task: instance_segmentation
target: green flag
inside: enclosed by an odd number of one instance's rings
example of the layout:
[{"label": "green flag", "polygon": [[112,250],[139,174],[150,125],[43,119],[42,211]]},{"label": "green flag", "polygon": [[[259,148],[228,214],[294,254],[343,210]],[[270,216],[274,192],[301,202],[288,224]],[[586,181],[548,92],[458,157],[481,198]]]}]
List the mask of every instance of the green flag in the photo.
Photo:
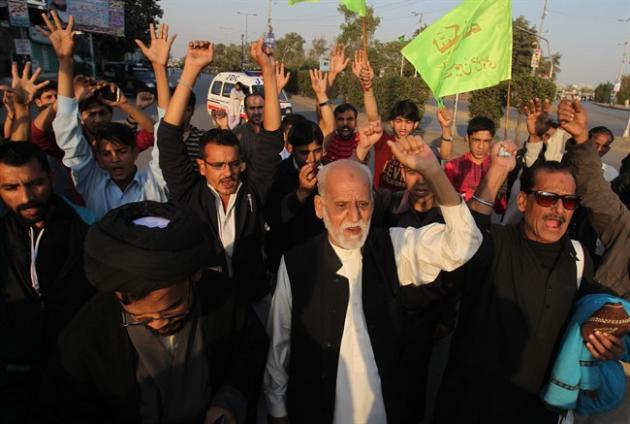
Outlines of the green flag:
[{"label": "green flag", "polygon": [[401,51],[405,58],[414,65],[437,99],[445,96],[492,86],[511,78],[512,44],[512,29],[511,0],[464,0],[462,4],[437,21],[433,23],[423,31]]},{"label": "green flag", "polygon": [[288,0],[288,4],[292,6],[293,5],[304,2],[315,3],[319,2],[319,0]]},{"label": "green flag", "polygon": [[362,17],[366,16],[366,0],[340,0],[341,3],[347,7],[347,9],[357,14]]}]

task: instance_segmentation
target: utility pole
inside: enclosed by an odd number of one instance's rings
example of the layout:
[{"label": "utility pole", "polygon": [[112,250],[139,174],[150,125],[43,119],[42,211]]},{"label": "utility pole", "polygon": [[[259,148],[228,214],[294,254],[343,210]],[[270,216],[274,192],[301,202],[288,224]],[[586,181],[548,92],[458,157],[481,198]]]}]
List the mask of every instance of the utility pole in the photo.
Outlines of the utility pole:
[{"label": "utility pole", "polygon": [[[417,17],[419,17],[419,22],[418,33],[422,30],[423,12],[418,12],[412,11],[411,14]],[[417,69],[414,74],[415,79],[416,77],[417,79],[418,75]],[[401,69],[401,73],[402,75],[402,71]]]},{"label": "utility pole", "polygon": [[[623,42],[624,48],[621,62],[617,78],[615,85],[613,89],[615,96],[616,96],[620,89],[624,71],[625,65],[627,63],[628,55],[628,46],[630,39],[630,34],[629,36],[629,40]],[[630,22],[630,18],[626,18],[624,19],[618,19],[618,22]]]},{"label": "utility pole", "polygon": [[[544,20],[548,13],[548,9],[547,8],[548,4],[548,0],[545,0],[540,22],[538,30],[538,35],[541,36],[543,30]],[[540,51],[540,43],[536,39],[535,53]],[[532,67],[531,74],[533,76],[535,75],[536,71],[536,67]],[[550,67],[553,68],[553,65],[551,56],[549,57]]]},{"label": "utility pole", "polygon": [[245,16],[245,44],[248,44],[248,20],[249,16],[256,16],[258,15],[254,13],[250,13],[238,11],[236,12],[238,15],[242,15]]}]

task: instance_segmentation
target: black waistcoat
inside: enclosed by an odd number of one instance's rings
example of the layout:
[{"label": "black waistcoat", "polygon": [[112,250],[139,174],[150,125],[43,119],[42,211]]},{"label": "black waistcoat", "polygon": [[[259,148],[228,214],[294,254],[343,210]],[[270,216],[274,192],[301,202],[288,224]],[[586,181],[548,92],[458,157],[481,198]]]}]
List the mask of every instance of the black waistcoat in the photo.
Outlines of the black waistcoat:
[{"label": "black waistcoat", "polygon": [[[348,279],[336,274],[342,265],[324,233],[285,254],[285,262],[291,284],[292,296],[292,324],[287,398],[288,414],[292,422],[307,423],[328,423],[333,421],[338,360],[349,294]],[[362,250],[363,260],[362,284],[364,313],[372,347],[381,382],[381,386],[388,422],[393,423],[400,422],[403,401],[401,355],[403,343],[405,305],[398,279],[392,242],[388,230],[372,229]]]}]

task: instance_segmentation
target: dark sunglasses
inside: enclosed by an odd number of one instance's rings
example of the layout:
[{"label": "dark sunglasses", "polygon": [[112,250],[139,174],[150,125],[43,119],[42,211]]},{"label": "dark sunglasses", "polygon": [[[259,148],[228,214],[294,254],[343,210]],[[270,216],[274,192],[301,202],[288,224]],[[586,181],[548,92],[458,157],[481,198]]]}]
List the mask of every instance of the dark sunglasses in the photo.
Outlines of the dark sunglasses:
[{"label": "dark sunglasses", "polygon": [[528,191],[527,194],[533,194],[535,197],[536,203],[540,206],[548,208],[556,204],[560,198],[562,201],[563,207],[567,210],[575,210],[579,205],[579,197],[576,195],[560,195],[556,193],[551,192],[539,191]]}]

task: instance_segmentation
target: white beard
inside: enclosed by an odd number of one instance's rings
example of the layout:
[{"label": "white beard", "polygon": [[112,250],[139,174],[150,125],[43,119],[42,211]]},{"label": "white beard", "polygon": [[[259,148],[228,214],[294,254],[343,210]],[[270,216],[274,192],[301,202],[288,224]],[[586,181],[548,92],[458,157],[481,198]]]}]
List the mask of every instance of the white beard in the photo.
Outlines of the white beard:
[{"label": "white beard", "polygon": [[[325,227],[327,230],[330,238],[337,246],[347,250],[356,250],[362,248],[367,238],[370,223],[364,223],[360,221],[356,223],[351,223],[341,224],[339,228],[335,228],[331,222],[330,218],[325,208],[323,210],[323,219]],[[362,231],[360,236],[352,237],[347,237],[343,231],[347,228],[359,226]]]}]

